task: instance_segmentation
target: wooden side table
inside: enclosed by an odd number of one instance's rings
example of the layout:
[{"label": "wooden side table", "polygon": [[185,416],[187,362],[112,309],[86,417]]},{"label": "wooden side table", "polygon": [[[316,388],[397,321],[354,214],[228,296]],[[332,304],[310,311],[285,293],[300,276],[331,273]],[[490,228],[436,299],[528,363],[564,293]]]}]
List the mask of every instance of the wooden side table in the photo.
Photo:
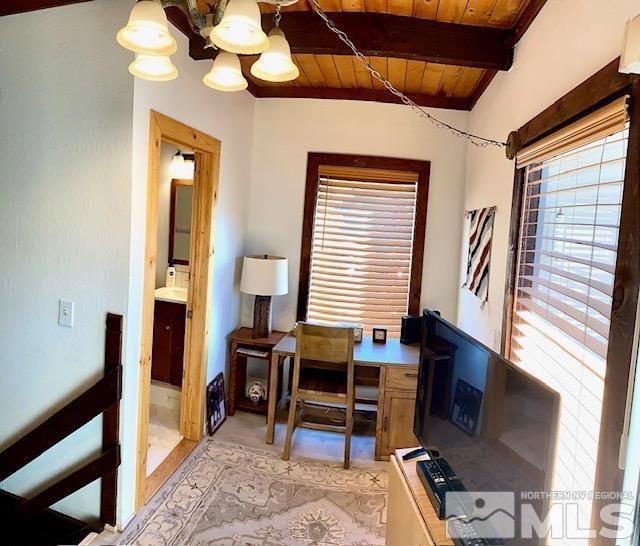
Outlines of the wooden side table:
[{"label": "wooden side table", "polygon": [[[287,333],[274,330],[269,337],[261,338],[251,338],[252,328],[242,327],[236,330],[229,336],[230,348],[230,358],[227,403],[227,412],[230,416],[234,415],[236,408],[266,415],[268,410],[268,402],[270,395],[269,379],[272,365],[272,349]],[[253,358],[265,361],[267,366],[267,373],[265,384],[267,399],[255,404],[245,395],[247,371],[247,358]],[[280,357],[277,363],[279,376],[281,377],[284,357]],[[276,400],[281,397],[278,391]],[[279,384],[281,390],[282,380]]]}]

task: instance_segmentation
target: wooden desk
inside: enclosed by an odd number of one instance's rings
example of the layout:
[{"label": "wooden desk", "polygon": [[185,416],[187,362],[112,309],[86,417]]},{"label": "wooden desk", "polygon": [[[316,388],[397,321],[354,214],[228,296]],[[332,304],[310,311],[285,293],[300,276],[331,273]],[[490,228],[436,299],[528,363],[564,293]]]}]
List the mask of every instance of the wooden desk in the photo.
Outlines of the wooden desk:
[{"label": "wooden desk", "polygon": [[398,449],[391,458],[391,465],[389,479],[386,534],[385,546],[453,546],[453,540],[447,536],[446,531],[445,521],[439,519],[417,473],[416,462],[422,460],[430,458],[426,455],[404,462],[401,457],[412,449]]},{"label": "wooden desk", "polygon": [[[416,441],[413,435],[413,420],[417,383],[417,371],[420,355],[420,347],[416,345],[403,345],[396,339],[388,339],[386,344],[373,343],[370,336],[365,336],[362,342],[354,345],[354,362],[357,368],[375,368],[379,370],[376,430],[375,460],[388,458],[396,448],[415,445]],[[296,338],[288,334],[272,350],[272,363],[270,367],[270,393],[277,393],[279,382],[279,363],[282,358],[295,356]],[[269,398],[267,423],[266,442],[272,444],[274,440],[275,423],[277,404],[276,395]]]}]

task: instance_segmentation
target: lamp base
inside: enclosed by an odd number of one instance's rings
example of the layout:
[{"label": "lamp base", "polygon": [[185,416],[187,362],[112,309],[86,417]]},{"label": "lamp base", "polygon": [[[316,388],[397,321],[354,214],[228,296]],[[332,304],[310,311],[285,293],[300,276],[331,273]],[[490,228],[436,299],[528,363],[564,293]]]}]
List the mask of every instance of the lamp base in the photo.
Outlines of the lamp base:
[{"label": "lamp base", "polygon": [[256,295],[254,305],[254,316],[253,323],[252,338],[268,338],[271,334],[271,320],[272,316],[271,309],[272,296],[264,296]]}]

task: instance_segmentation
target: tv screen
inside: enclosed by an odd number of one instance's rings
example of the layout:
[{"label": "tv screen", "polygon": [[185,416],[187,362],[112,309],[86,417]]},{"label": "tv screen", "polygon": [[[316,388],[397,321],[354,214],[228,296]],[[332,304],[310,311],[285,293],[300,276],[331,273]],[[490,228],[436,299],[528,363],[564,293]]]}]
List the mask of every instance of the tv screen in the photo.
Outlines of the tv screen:
[{"label": "tv screen", "polygon": [[[513,492],[518,500],[523,493],[551,491],[556,431],[559,412],[559,395],[529,374],[431,311],[423,311],[423,334],[414,425],[414,433],[424,447],[438,452],[449,464],[468,492]],[[519,541],[504,541],[505,544],[519,544]]]}]

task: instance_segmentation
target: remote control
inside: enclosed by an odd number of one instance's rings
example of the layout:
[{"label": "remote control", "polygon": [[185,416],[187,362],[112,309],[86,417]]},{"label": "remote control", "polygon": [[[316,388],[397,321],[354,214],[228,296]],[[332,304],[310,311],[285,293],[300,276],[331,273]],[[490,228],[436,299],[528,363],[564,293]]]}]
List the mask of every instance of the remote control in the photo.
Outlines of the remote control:
[{"label": "remote control", "polygon": [[412,459],[424,455],[428,453],[427,449],[422,448],[418,448],[416,449],[411,451],[402,456],[403,461],[411,460]]}]

